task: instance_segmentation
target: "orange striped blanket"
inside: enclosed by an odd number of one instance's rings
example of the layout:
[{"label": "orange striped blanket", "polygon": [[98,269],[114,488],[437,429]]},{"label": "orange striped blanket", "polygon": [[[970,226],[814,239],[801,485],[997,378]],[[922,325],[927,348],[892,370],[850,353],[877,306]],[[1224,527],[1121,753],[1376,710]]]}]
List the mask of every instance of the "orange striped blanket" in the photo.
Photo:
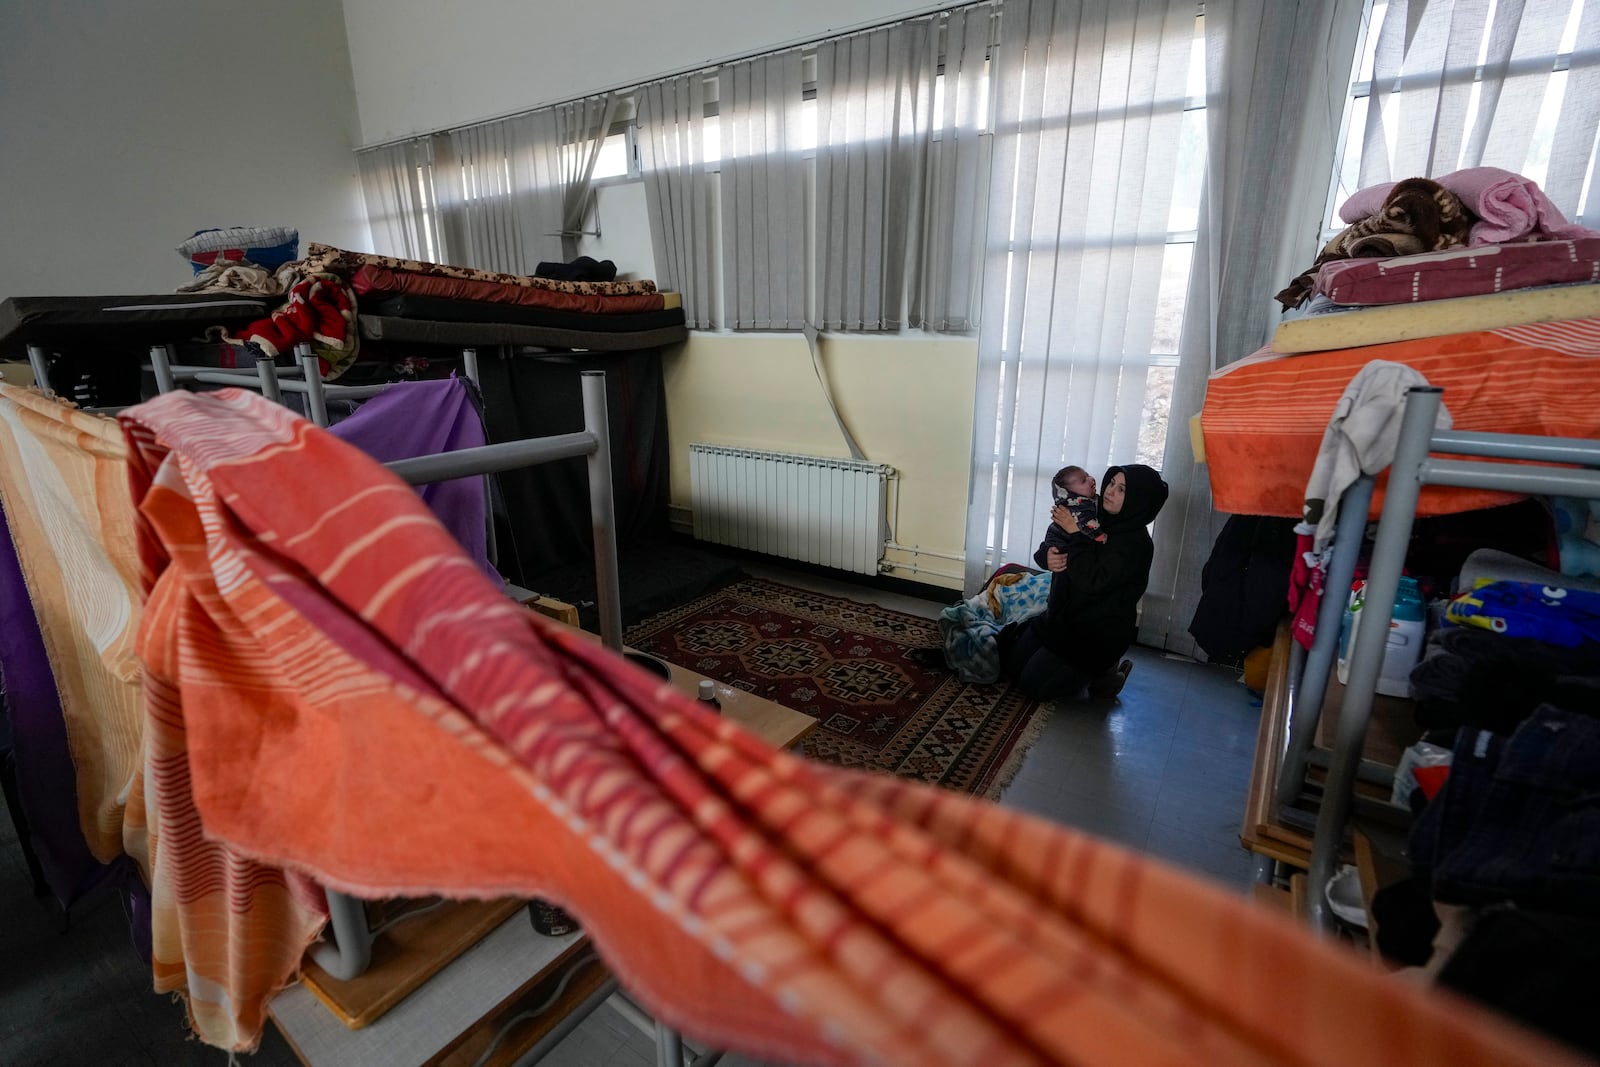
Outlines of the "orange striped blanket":
[{"label": "orange striped blanket", "polygon": [[[1359,369],[1375,358],[1408,364],[1441,388],[1455,429],[1600,439],[1600,319],[1579,319],[1291,356],[1264,350],[1212,374],[1200,419],[1215,506],[1221,512],[1298,518],[1323,434],[1341,393]],[[1517,497],[1487,490],[1427,486],[1421,492],[1418,515],[1436,515],[1504,504]],[[1384,475],[1373,503],[1373,517],[1381,512]]]},{"label": "orange striped blanket", "polygon": [[148,861],[139,782],[143,709],[135,647],[139,590],[133,531],[134,514],[127,495],[124,440],[116,422],[47,398],[35,390],[0,384],[0,495],[58,691],[74,770],[79,822],[94,858],[107,863],[126,851],[144,872]]},{"label": "orange striped blanket", "polygon": [[[505,600],[406,486],[329,434],[251,394],[170,394],[124,414],[151,593],[140,631],[153,717],[183,733],[188,773],[154,782],[156,790],[189,788],[207,840],[358,895],[547,896],[576,913],[621,981],[669,1023],[717,1047],[805,1063],[1004,1064],[1557,1064],[1563,1054],[1445,999],[1380,977],[1365,961],[1210,885],[1088,837],[966,797],[895,779],[828,768],[773,749],[606,651]],[[233,881],[229,923],[194,932],[215,944],[190,957],[191,989],[211,983],[240,1009],[242,1045],[253,1037],[254,1006],[294,974],[293,956],[251,940],[256,907],[294,907],[263,865],[247,878],[207,865],[196,893]]]}]

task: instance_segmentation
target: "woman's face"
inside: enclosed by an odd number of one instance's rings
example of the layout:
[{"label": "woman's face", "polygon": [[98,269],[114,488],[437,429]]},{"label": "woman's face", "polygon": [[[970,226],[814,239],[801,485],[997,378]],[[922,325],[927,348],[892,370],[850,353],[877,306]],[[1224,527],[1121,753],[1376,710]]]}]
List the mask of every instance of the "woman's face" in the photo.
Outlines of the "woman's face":
[{"label": "woman's face", "polygon": [[1119,471],[1106,486],[1102,499],[1102,510],[1111,515],[1119,514],[1125,501],[1126,482],[1124,474]]}]

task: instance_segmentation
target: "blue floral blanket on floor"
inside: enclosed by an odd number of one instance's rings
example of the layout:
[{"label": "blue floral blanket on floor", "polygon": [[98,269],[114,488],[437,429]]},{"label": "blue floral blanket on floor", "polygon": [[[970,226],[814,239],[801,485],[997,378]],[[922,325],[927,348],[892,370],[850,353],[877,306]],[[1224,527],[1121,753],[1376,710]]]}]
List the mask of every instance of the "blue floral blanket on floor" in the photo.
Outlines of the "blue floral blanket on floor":
[{"label": "blue floral blanket on floor", "polygon": [[992,684],[999,680],[1000,668],[996,636],[1005,625],[1043,613],[1047,605],[1051,574],[1045,573],[1021,574],[1016,581],[1005,582],[1010,575],[1001,575],[979,594],[943,609],[937,622],[943,639],[946,661],[965,683]]}]

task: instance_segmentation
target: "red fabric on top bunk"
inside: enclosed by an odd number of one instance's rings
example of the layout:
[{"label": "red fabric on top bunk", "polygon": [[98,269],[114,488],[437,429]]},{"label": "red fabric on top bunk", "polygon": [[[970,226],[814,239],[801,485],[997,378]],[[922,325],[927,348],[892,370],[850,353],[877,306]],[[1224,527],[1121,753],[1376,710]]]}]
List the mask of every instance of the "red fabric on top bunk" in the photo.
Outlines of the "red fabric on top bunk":
[{"label": "red fabric on top bunk", "polygon": [[392,295],[402,293],[471,301],[519,305],[593,314],[611,314],[659,311],[665,307],[665,298],[659,293],[620,295],[570,293],[487,281],[416,273],[367,264],[360,267],[350,276],[350,284],[357,294],[364,296]]},{"label": "red fabric on top bunk", "polygon": [[[1456,430],[1600,439],[1600,330],[1600,319],[1579,319],[1299,355],[1280,355],[1267,349],[1218,371],[1211,378],[1200,420],[1216,510],[1228,513],[1300,518],[1307,485],[1326,426],[1345,387],[1361,368],[1377,358],[1410,365],[1442,389]],[[1418,502],[1418,516],[1446,514],[1505,504],[1517,496],[1488,490],[1426,486]],[[1380,514],[1386,475],[1380,475],[1372,515]]]}]

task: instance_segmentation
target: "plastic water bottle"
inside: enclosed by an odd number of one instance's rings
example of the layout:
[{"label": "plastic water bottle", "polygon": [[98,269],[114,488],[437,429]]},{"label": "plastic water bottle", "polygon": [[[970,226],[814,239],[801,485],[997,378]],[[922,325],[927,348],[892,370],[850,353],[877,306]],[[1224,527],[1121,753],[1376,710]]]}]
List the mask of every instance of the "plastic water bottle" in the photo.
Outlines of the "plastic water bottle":
[{"label": "plastic water bottle", "polygon": [[[1426,607],[1416,579],[1403,575],[1399,581],[1382,664],[1375,689],[1380,694],[1396,697],[1411,696],[1409,677],[1412,669],[1420,659],[1426,627]],[[1361,624],[1366,590],[1363,582],[1351,595],[1348,608],[1342,621],[1337,675],[1341,683],[1347,683],[1350,652]]]},{"label": "plastic water bottle", "polygon": [[715,684],[710,680],[703,680],[698,683],[698,699],[720,713],[721,705],[715,694]]}]

